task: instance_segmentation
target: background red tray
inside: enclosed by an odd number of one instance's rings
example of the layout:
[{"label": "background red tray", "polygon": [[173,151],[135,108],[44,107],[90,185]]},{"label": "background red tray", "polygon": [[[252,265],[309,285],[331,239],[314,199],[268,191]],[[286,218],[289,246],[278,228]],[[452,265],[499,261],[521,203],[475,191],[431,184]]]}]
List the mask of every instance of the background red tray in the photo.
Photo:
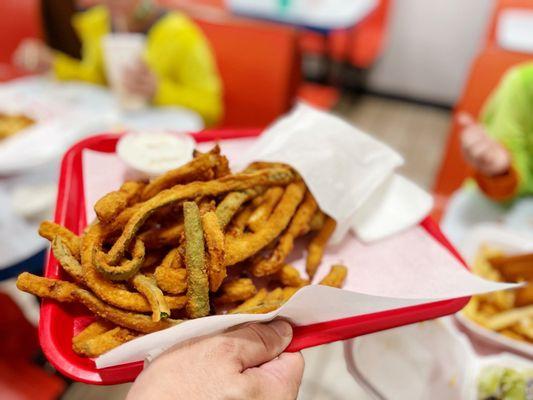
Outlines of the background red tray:
[{"label": "background red tray", "polygon": [[[144,363],[136,362],[97,370],[94,363],[91,359],[79,357],[73,351],[71,345],[72,336],[89,323],[92,318],[82,306],[61,304],[48,300],[42,300],[39,330],[40,342],[45,355],[55,368],[65,375],[77,381],[96,384],[116,384],[131,381],[141,372]],[[362,335],[416,322],[435,318],[457,312],[468,302],[469,298],[458,298],[343,319],[305,326],[296,327],[293,340],[288,350],[293,351]],[[55,221],[80,234],[86,225],[82,169],[82,150],[87,149],[106,152],[114,152],[119,135],[104,134],[88,138],[76,144],[68,150],[62,161],[56,210]],[[198,142],[244,137],[252,137],[260,134],[259,130],[204,131],[194,135]],[[460,257],[443,235],[436,224],[429,218],[420,224],[462,262]],[[53,256],[49,256],[46,265],[44,275],[51,278],[66,278]]]}]

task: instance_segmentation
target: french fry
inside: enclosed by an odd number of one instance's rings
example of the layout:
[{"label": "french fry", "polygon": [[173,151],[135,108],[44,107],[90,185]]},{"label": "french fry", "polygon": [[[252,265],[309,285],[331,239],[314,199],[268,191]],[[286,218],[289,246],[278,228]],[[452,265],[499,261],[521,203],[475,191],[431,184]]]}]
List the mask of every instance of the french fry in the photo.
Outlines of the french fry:
[{"label": "french fry", "polygon": [[328,216],[322,228],[318,232],[316,236],[312,239],[308,247],[308,253],[306,261],[306,270],[308,274],[311,280],[314,276],[322,259],[326,245],[329,239],[335,230],[336,224],[335,220],[329,217]]}]

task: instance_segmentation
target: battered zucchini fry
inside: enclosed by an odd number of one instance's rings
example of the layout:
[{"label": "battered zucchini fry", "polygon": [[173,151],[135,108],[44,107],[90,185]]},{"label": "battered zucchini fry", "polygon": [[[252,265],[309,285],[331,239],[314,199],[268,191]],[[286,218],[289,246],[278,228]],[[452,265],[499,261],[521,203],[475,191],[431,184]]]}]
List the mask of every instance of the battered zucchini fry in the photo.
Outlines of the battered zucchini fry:
[{"label": "battered zucchini fry", "polygon": [[140,198],[141,193],[145,186],[146,185],[142,182],[129,181],[124,183],[118,191],[114,191],[107,194],[96,202],[94,208],[96,214],[99,220],[104,223],[108,223],[115,218],[129,206],[137,202]]},{"label": "battered zucchini fry", "polygon": [[42,298],[48,298],[63,302],[74,302],[75,298],[73,294],[79,287],[75,284],[69,282],[58,280],[40,277],[27,272],[24,272],[18,276],[16,284],[18,289]]},{"label": "battered zucchini fry", "polygon": [[249,309],[254,308],[262,304],[268,293],[267,289],[262,288],[252,297],[245,301],[237,307],[229,311],[230,314],[241,313],[245,313]]},{"label": "battered zucchini fry", "polygon": [[185,292],[187,288],[187,272],[185,268],[173,269],[175,268],[157,268],[154,273],[157,284],[164,292],[175,295],[181,294]]},{"label": "battered zucchini fry", "polygon": [[134,245],[132,253],[132,259],[123,261],[119,266],[115,266],[109,265],[106,261],[106,254],[100,250],[97,250],[94,258],[94,262],[97,269],[104,277],[113,281],[122,281],[127,280],[136,274],[144,263],[145,253],[145,248],[142,240],[137,239]]},{"label": "battered zucchini fry", "polygon": [[90,357],[97,357],[139,336],[139,334],[125,328],[115,327],[92,338],[81,341],[75,341],[73,337],[73,348],[74,352],[81,356]]},{"label": "battered zucchini fry", "polygon": [[209,314],[210,307],[209,302],[209,285],[205,261],[205,254],[203,233],[199,208],[195,202],[185,202],[183,206],[184,213],[185,243],[185,260],[187,272],[187,303],[186,307],[187,313],[190,318],[197,318],[205,316]]},{"label": "battered zucchini fry", "polygon": [[218,205],[216,209],[216,213],[221,229],[224,230],[233,217],[244,203],[255,197],[264,191],[264,188],[260,187],[256,187],[242,191],[234,192],[227,194],[224,198]]},{"label": "battered zucchini fry", "polygon": [[312,231],[319,231],[323,227],[326,220],[326,216],[322,211],[318,209],[313,216],[310,222],[309,230]]},{"label": "battered zucchini fry", "polygon": [[227,266],[233,265],[255,254],[274,240],[288,225],[298,206],[302,200],[306,189],[304,183],[300,181],[288,185],[281,199],[268,220],[258,232],[245,234],[239,237],[226,236],[226,251],[225,262]]},{"label": "battered zucchini fry", "polygon": [[333,265],[331,268],[329,273],[321,280],[319,284],[332,287],[341,288],[344,282],[347,275],[347,268],[342,265]]},{"label": "battered zucchini fry", "polygon": [[201,154],[188,163],[180,167],[170,171],[156,178],[149,183],[144,190],[142,196],[143,200],[147,200],[153,197],[163,190],[167,189],[179,184],[183,184],[195,181],[203,181],[213,179],[215,174],[213,170],[225,157],[209,152],[210,153]]},{"label": "battered zucchini fry", "polygon": [[63,268],[70,276],[74,278],[76,282],[83,282],[83,273],[82,268],[78,260],[71,254],[69,249],[63,242],[62,238],[58,235],[53,239],[52,244],[52,249],[54,256]]},{"label": "battered zucchini fry", "polygon": [[229,236],[237,237],[243,234],[247,223],[254,210],[252,205],[250,204],[245,206],[242,210],[238,212],[234,219],[231,222],[227,232]]},{"label": "battered zucchini fry", "polygon": [[261,227],[267,220],[271,213],[274,208],[279,201],[283,194],[284,189],[281,187],[272,187],[265,192],[263,201],[254,211],[250,216],[247,222],[247,226],[254,232],[257,232]]},{"label": "battered zucchini fry", "polygon": [[182,259],[178,248],[175,248],[170,251],[167,254],[160,265],[155,269],[154,276],[159,287],[165,292],[172,294],[180,294],[186,291],[187,285],[187,276],[186,269],[182,267]]},{"label": "battered zucchini fry", "polygon": [[[114,306],[131,311],[144,312],[151,312],[151,307],[145,297],[138,293],[132,292],[121,287],[117,284],[106,279],[98,273],[93,262],[93,252],[100,247],[103,239],[102,234],[102,228],[99,223],[95,223],[88,228],[83,238],[81,258],[85,284],[101,299]],[[165,298],[171,310],[184,308],[186,302],[186,296],[166,296]]]},{"label": "battered zucchini fry", "polygon": [[61,236],[65,244],[68,248],[73,256],[74,257],[79,260],[80,254],[81,239],[76,235],[68,229],[60,225],[50,221],[44,221],[40,224],[39,231],[39,235],[44,238],[45,238],[51,242],[57,236]]},{"label": "battered zucchini fry", "polygon": [[256,294],[257,290],[251,279],[247,278],[241,278],[229,282],[222,285],[222,295],[214,301],[218,304],[225,304],[232,303],[249,299]]},{"label": "battered zucchini fry", "polygon": [[210,291],[213,292],[217,291],[222,283],[227,274],[224,262],[224,235],[221,229],[216,213],[211,211],[202,215],[202,224],[207,251],[207,257],[206,257]]},{"label": "battered zucchini fry", "polygon": [[151,249],[156,249],[161,248],[167,246],[174,246],[178,245],[181,237],[182,237],[184,230],[182,221],[168,227],[155,230],[150,230],[142,233],[138,236],[145,244],[146,248]]},{"label": "battered zucchini fry", "polygon": [[285,286],[294,287],[298,288],[309,284],[309,281],[301,278],[299,271],[290,264],[286,264],[278,271],[277,275],[280,282]]},{"label": "battered zucchini fry", "polygon": [[237,174],[206,182],[193,182],[186,185],[178,185],[170,189],[164,190],[145,202],[140,207],[130,219],[126,225],[121,235],[116,241],[108,254],[108,263],[114,265],[120,261],[138,231],[146,220],[157,210],[169,204],[189,199],[208,196],[217,196],[231,191],[244,190],[260,185],[266,186],[279,185],[289,183],[295,178],[295,174],[288,168],[273,168],[258,171],[248,174]]},{"label": "battered zucchini fry", "polygon": [[73,293],[73,297],[87,307],[94,314],[115,324],[138,332],[149,333],[161,330],[175,325],[181,321],[166,318],[156,322],[152,321],[151,317],[141,314],[124,311],[111,306],[103,302],[95,296],[86,290],[82,289],[76,289]]},{"label": "battered zucchini fry", "polygon": [[300,288],[298,287],[290,287],[288,286],[283,288],[283,303],[284,303],[290,299]]},{"label": "battered zucchini fry", "polygon": [[144,295],[150,304],[152,309],[152,321],[157,322],[164,318],[170,317],[170,310],[162,292],[156,284],[155,279],[142,274],[138,274],[133,277],[132,282],[133,285],[137,291]]},{"label": "battered zucchini fry", "polygon": [[72,338],[72,342],[74,351],[77,352],[76,350],[82,343],[94,338],[114,328],[116,326],[111,323],[107,321],[103,320],[97,320],[90,324],[80,332]]},{"label": "battered zucchini fry", "polygon": [[336,224],[335,220],[329,217],[327,217],[323,227],[319,231],[316,236],[312,239],[308,247],[308,252],[306,262],[306,270],[311,280],[313,278],[320,263],[322,259],[324,253],[325,247],[329,239],[335,230]]},{"label": "battered zucchini fry", "polygon": [[309,224],[317,208],[317,204],[310,192],[307,192],[304,199],[298,208],[287,229],[280,238],[277,245],[271,255],[265,259],[259,258],[257,262],[252,266],[252,272],[255,276],[260,277],[270,275],[276,273],[283,265],[285,260],[293,249],[295,239],[309,230]]}]

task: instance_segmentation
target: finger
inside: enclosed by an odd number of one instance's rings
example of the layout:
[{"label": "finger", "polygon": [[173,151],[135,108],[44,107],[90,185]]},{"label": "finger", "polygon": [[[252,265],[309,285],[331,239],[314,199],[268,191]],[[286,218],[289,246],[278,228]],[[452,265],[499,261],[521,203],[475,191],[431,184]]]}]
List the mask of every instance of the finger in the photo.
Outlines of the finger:
[{"label": "finger", "polygon": [[235,342],[235,360],[240,367],[240,371],[260,365],[275,358],[288,346],[292,339],[292,327],[287,321],[278,320],[267,324],[251,324],[237,330],[226,333],[224,336]]},{"label": "finger", "polygon": [[268,397],[276,399],[296,399],[301,382],[304,370],[304,359],[300,352],[296,353],[283,353],[278,357],[256,368],[252,368],[244,371],[243,375],[248,378],[254,381],[257,386],[264,388],[268,391]]},{"label": "finger", "polygon": [[477,124],[473,117],[469,113],[462,111],[458,113],[457,117],[457,121],[461,126],[466,127]]}]

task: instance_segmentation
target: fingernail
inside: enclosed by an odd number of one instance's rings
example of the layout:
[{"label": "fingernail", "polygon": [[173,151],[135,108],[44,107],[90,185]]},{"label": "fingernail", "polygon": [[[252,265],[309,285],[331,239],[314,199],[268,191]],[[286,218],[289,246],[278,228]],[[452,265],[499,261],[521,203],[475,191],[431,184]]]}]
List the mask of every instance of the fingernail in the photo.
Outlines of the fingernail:
[{"label": "fingernail", "polygon": [[284,337],[292,337],[292,329],[291,325],[287,322],[282,320],[279,320],[272,322],[268,325],[271,327],[277,332],[279,336]]}]

